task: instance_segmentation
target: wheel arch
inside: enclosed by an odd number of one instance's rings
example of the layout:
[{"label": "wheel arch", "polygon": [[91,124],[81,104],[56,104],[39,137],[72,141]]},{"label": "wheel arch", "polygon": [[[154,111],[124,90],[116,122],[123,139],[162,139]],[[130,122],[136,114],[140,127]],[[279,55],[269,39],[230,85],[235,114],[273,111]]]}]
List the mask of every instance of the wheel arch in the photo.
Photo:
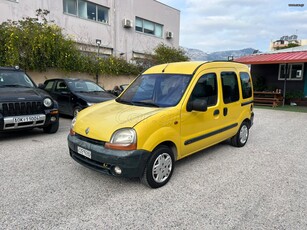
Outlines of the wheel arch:
[{"label": "wheel arch", "polygon": [[166,146],[166,147],[170,148],[173,154],[175,162],[177,160],[178,152],[176,145],[171,141],[165,141],[161,143],[156,146],[153,151],[155,151],[158,147],[162,146]]}]

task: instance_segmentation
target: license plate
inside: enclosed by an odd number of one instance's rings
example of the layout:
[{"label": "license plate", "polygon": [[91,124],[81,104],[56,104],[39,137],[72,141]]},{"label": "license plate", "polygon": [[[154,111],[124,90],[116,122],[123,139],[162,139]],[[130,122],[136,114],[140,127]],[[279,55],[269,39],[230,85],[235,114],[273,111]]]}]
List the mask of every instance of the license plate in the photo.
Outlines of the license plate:
[{"label": "license plate", "polygon": [[22,117],[14,117],[14,123],[30,122],[37,121],[40,119],[40,116],[24,116]]},{"label": "license plate", "polygon": [[77,152],[82,155],[86,157],[91,159],[91,151],[85,149],[79,146],[77,148]]}]

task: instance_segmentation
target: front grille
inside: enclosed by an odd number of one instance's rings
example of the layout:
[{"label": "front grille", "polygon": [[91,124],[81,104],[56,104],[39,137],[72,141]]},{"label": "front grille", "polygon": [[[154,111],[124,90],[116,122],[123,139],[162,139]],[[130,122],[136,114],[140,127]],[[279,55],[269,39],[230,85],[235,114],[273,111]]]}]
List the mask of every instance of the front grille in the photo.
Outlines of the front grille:
[{"label": "front grille", "polygon": [[31,102],[18,102],[6,103],[2,103],[2,105],[0,108],[2,113],[4,117],[11,116],[29,115],[36,114],[40,114],[44,113],[42,102],[37,101],[33,101]]},{"label": "front grille", "polygon": [[76,137],[80,138],[79,139],[84,141],[87,142],[97,145],[104,146],[105,144],[105,142],[103,141],[101,141],[89,138],[76,133],[76,135],[75,133]]}]

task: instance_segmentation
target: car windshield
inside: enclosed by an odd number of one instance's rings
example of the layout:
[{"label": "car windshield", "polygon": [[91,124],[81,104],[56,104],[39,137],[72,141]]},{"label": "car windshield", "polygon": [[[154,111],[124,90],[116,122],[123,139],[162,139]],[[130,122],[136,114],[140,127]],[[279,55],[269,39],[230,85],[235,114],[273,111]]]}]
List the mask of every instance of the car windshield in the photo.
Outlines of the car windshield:
[{"label": "car windshield", "polygon": [[101,87],[93,82],[89,81],[69,81],[67,82],[70,89],[75,92],[104,92],[105,90]]},{"label": "car windshield", "polygon": [[0,87],[35,87],[35,86],[28,76],[25,73],[16,71],[5,71],[1,70],[0,73]]},{"label": "car windshield", "polygon": [[187,87],[191,79],[191,75],[167,74],[152,74],[148,75],[142,75],[135,80],[129,87],[117,100],[117,102],[122,103],[130,104],[140,106],[168,107],[175,106],[179,102]]}]

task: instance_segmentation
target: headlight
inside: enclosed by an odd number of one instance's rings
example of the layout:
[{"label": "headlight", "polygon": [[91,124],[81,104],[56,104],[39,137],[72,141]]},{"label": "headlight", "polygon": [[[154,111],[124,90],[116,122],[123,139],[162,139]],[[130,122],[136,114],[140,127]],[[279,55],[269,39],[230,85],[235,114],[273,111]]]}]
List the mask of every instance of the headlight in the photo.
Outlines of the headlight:
[{"label": "headlight", "polygon": [[110,142],[106,143],[105,146],[106,148],[118,150],[135,150],[137,146],[136,139],[137,141],[137,138],[135,130],[130,128],[125,128],[123,129],[117,130],[112,136]]},{"label": "headlight", "polygon": [[74,136],[75,135],[74,128],[76,121],[77,116],[75,116],[72,121],[71,124],[70,131],[70,135]]},{"label": "headlight", "polygon": [[89,106],[92,106],[93,105],[97,103],[91,103],[87,102],[88,107]]},{"label": "headlight", "polygon": [[44,106],[48,108],[52,106],[53,103],[51,99],[49,98],[45,98],[43,102]]}]

